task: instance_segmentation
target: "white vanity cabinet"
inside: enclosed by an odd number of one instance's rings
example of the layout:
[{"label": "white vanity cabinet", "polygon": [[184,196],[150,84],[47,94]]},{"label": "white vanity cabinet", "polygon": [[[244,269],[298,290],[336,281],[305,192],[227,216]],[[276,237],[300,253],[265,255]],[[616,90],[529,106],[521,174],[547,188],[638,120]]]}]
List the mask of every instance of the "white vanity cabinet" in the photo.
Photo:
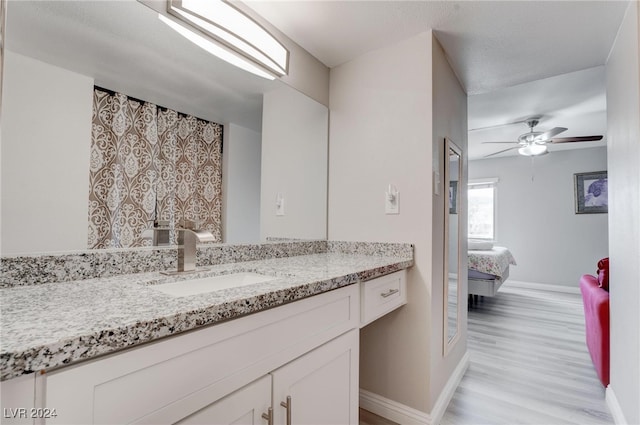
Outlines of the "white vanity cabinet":
[{"label": "white vanity cabinet", "polygon": [[293,361],[272,373],[273,380],[274,424],[309,425],[316,424],[329,425],[358,424],[358,400],[359,334],[357,330],[352,331],[316,349],[302,357]]},{"label": "white vanity cabinet", "polygon": [[47,418],[3,418],[2,423],[91,424],[158,424],[162,423],[265,424],[291,425],[314,424],[358,424],[358,406],[359,328],[406,303],[405,270],[375,279],[334,290],[235,319],[49,371],[3,382],[2,389],[20,390],[14,397],[2,397],[3,408],[32,407],[56,414]]},{"label": "white vanity cabinet", "polygon": [[0,397],[2,408],[2,416],[0,416],[0,424],[7,425],[30,424],[34,422],[33,418],[36,406],[35,402],[36,374],[29,374],[5,381],[0,382]]},{"label": "white vanity cabinet", "polygon": [[310,425],[315,424],[332,425],[358,424],[358,355],[359,335],[356,330],[351,330],[234,392],[194,412],[197,404],[192,404],[186,409],[161,409],[133,423],[140,424],[174,423],[179,424],[247,424]]},{"label": "white vanity cabinet", "polygon": [[[185,425],[216,424],[240,424],[244,425],[253,424],[261,424],[268,420],[267,414],[273,414],[269,410],[271,407],[271,376],[264,376],[256,381],[196,412],[175,423]],[[163,423],[162,418],[158,418],[157,423]]]},{"label": "white vanity cabinet", "polygon": [[[342,398],[340,424],[357,423],[359,294],[357,284],[223,323],[47,373],[45,405],[56,409],[57,417],[49,419],[46,423],[100,423],[119,424],[192,423],[201,421],[219,423],[269,423],[261,417],[267,410],[263,400],[273,403],[274,423],[286,424],[286,416],[280,402],[291,396],[293,417],[301,419],[297,423],[328,423],[315,411],[305,412],[317,399],[329,415],[333,415],[330,405],[338,393]],[[272,388],[279,393],[267,394],[261,402],[255,387],[264,387],[265,379],[272,380]],[[211,420],[220,411],[237,413],[228,417]]]},{"label": "white vanity cabinet", "polygon": [[406,276],[405,270],[393,273],[365,282],[360,285],[361,306],[361,322],[360,326],[363,327],[381,317],[407,303]]}]

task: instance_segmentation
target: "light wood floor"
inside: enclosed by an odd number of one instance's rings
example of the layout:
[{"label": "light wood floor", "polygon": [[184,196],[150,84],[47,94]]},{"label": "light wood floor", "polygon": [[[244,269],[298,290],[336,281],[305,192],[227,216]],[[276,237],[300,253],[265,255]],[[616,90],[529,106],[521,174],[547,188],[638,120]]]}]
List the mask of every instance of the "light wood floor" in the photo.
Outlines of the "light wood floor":
[{"label": "light wood floor", "polygon": [[468,347],[470,354],[470,365],[452,399],[440,425],[489,424],[534,424],[538,425],[573,424],[614,424],[604,400],[604,390],[597,377],[585,345],[584,322],[581,295],[519,288],[506,282],[496,297],[487,297],[469,312],[468,329]]}]

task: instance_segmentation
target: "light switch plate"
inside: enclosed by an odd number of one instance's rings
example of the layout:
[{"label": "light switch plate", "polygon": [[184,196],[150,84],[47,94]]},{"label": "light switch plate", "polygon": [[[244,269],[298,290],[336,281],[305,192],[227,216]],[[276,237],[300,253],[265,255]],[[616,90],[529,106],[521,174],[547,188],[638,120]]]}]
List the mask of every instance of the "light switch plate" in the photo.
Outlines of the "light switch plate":
[{"label": "light switch plate", "polygon": [[280,194],[276,197],[276,216],[284,216],[285,214],[285,201],[284,197]]},{"label": "light switch plate", "polygon": [[388,190],[385,194],[385,214],[399,214],[399,192],[390,193]]}]

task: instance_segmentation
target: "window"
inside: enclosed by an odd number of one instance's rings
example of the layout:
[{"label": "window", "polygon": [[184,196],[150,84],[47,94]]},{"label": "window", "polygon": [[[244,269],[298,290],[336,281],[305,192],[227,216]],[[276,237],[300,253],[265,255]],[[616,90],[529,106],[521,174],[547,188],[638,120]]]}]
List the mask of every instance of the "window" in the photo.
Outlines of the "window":
[{"label": "window", "polygon": [[495,217],[496,215],[496,187],[498,179],[470,180],[468,188],[468,238],[479,239],[496,240],[496,235]]}]

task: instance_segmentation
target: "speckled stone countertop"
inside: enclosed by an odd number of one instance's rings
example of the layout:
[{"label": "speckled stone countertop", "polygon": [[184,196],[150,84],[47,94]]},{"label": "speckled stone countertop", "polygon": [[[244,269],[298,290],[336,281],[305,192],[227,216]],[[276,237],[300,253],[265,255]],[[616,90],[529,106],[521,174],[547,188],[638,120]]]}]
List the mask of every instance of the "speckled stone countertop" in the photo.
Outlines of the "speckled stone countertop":
[{"label": "speckled stone countertop", "polygon": [[[210,325],[397,271],[413,265],[413,257],[405,252],[388,252],[381,255],[376,252],[359,253],[346,244],[322,253],[207,266],[208,270],[181,277],[169,277],[156,272],[139,273],[39,285],[17,286],[0,289],[1,327],[1,380],[69,364],[203,326]],[[152,288],[154,284],[243,271],[249,271],[277,277],[268,282],[185,297],[173,297]]]}]

